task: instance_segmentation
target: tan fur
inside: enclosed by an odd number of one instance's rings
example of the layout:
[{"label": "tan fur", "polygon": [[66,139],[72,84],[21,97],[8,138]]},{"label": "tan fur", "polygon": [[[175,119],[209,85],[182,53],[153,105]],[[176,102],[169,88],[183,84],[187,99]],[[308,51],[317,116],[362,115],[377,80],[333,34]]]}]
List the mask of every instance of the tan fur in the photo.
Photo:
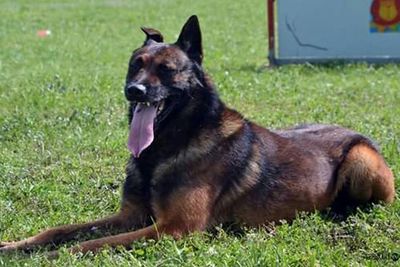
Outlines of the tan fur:
[{"label": "tan fur", "polygon": [[381,155],[367,145],[361,144],[352,148],[348,154],[339,171],[338,178],[338,191],[343,186],[348,184],[351,197],[358,202],[366,202],[370,200],[375,201],[381,200],[387,203],[393,203],[395,195],[394,184],[394,178],[392,172],[387,166]]},{"label": "tan fur", "polygon": [[173,195],[168,199],[163,208],[158,207],[154,207],[156,216],[158,218],[158,224],[162,226],[167,233],[179,239],[184,234],[195,231],[200,231],[206,229],[212,208],[212,197],[213,193],[212,188],[208,185],[201,185],[199,186],[182,188],[173,193]]},{"label": "tan fur", "polygon": [[227,111],[223,114],[224,119],[224,123],[221,126],[221,131],[222,135],[226,138],[238,131],[242,126],[243,128],[243,118],[242,118],[236,115],[238,114],[233,114]]}]

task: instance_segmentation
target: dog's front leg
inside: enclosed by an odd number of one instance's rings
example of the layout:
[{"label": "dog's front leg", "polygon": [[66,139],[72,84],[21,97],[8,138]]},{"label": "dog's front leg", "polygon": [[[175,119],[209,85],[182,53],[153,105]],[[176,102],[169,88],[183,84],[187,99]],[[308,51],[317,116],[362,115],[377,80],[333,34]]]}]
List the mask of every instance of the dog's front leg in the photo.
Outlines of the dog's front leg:
[{"label": "dog's front leg", "polygon": [[[188,233],[205,230],[209,223],[212,207],[212,192],[209,186],[193,188],[185,188],[177,189],[165,200],[164,207],[156,212],[157,216],[157,222],[153,225],[135,231],[107,237],[83,242],[71,248],[69,252],[74,253],[80,252],[85,253],[89,251],[95,252],[105,246],[116,247],[118,246],[129,247],[133,241],[144,238],[158,239],[163,235],[170,235],[177,239]],[[51,252],[50,257],[57,256],[57,252]]]},{"label": "dog's front leg", "polygon": [[61,243],[67,241],[71,239],[80,232],[86,231],[90,231],[92,229],[102,228],[103,226],[108,225],[111,227],[116,223],[119,222],[120,214],[118,214],[107,218],[87,223],[66,225],[56,227],[48,229],[38,234],[23,240],[18,241],[14,242],[0,242],[0,251],[2,252],[16,250],[27,250],[37,246],[51,244],[51,243],[56,244]]},{"label": "dog's front leg", "polygon": [[[179,225],[168,223],[169,224],[164,224],[155,224],[135,231],[106,237],[87,241],[81,243],[76,246],[72,247],[69,251],[74,254],[79,252],[83,253],[92,252],[96,252],[102,248],[106,246],[112,247],[116,247],[121,246],[126,248],[130,246],[132,242],[140,239],[153,239],[158,240],[161,236],[166,235],[170,235],[177,239],[190,232],[200,231],[204,229],[204,227],[200,225],[196,227],[187,228],[184,224],[177,224]],[[59,256],[57,251],[52,251],[47,255],[51,258]]]},{"label": "dog's front leg", "polygon": [[93,230],[111,228],[125,230],[141,223],[141,219],[148,214],[142,214],[143,212],[140,207],[126,202],[122,207],[119,213],[109,217],[91,222],[79,224],[64,225],[48,229],[36,235],[20,241],[12,242],[0,242],[0,252],[4,252],[18,250],[28,250],[34,247],[50,244],[54,244],[55,245],[72,239],[80,233],[89,233]]},{"label": "dog's front leg", "polygon": [[[82,252],[83,253],[90,252],[88,251],[96,252],[105,246],[115,247],[119,246],[128,247],[132,244],[133,241],[144,238],[157,239],[164,233],[166,232],[164,228],[160,225],[158,228],[156,224],[140,229],[136,231],[110,236],[98,239],[91,240],[83,242],[71,248],[70,251],[72,253]],[[57,255],[57,252],[52,252],[52,255]]]}]

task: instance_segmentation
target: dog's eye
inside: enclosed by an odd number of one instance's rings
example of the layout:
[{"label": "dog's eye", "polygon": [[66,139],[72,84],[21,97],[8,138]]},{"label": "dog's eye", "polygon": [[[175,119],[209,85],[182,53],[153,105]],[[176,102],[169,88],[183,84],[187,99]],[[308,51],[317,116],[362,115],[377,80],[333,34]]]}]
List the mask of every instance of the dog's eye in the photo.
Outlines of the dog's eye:
[{"label": "dog's eye", "polygon": [[175,73],[177,69],[172,66],[164,64],[160,64],[157,69],[160,75],[161,74],[165,74],[169,75]]},{"label": "dog's eye", "polygon": [[141,58],[137,58],[139,59],[134,60],[131,62],[130,63],[130,67],[133,72],[137,72],[139,70],[143,67],[143,60]]}]

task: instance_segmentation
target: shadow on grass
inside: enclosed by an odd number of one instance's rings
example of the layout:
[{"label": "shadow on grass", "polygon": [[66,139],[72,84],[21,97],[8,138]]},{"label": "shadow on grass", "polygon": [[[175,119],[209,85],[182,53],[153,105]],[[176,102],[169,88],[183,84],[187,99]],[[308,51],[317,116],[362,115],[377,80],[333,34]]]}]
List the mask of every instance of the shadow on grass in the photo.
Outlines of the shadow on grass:
[{"label": "shadow on grass", "polygon": [[286,66],[302,66],[306,70],[342,70],[346,68],[359,67],[363,66],[374,70],[378,70],[383,68],[389,65],[400,67],[400,63],[396,64],[392,63],[380,64],[374,63],[352,62],[335,61],[326,63],[313,63],[313,64],[306,62],[302,64],[273,65],[271,65],[266,61],[263,65],[249,64],[244,64],[239,67],[234,67],[230,68],[231,70],[247,72],[256,73],[262,73],[270,70],[282,68]]},{"label": "shadow on grass", "polygon": [[245,64],[235,69],[236,68],[233,68],[234,70],[239,71],[248,72],[257,73],[261,73],[269,70],[274,67],[269,66],[266,62],[265,64],[261,65],[251,64]]},{"label": "shadow on grass", "polygon": [[366,203],[368,204],[358,204],[344,205],[342,206],[338,204],[333,205],[332,207],[326,210],[320,212],[320,215],[322,219],[336,223],[339,223],[347,221],[349,217],[356,215],[358,212],[369,213],[374,209],[374,204],[370,203]]}]

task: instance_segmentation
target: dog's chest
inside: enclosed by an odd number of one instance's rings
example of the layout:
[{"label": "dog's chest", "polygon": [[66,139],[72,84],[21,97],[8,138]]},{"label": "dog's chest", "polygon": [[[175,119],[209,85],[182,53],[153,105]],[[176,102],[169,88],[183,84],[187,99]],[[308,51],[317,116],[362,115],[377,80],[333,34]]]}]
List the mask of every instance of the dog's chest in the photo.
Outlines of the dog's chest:
[{"label": "dog's chest", "polygon": [[162,206],[171,193],[183,183],[183,178],[184,172],[172,158],[156,164],[156,162],[138,162],[133,159],[129,161],[127,168],[127,175],[124,187],[124,197],[130,199],[139,199],[144,204],[149,207],[158,206]]}]

